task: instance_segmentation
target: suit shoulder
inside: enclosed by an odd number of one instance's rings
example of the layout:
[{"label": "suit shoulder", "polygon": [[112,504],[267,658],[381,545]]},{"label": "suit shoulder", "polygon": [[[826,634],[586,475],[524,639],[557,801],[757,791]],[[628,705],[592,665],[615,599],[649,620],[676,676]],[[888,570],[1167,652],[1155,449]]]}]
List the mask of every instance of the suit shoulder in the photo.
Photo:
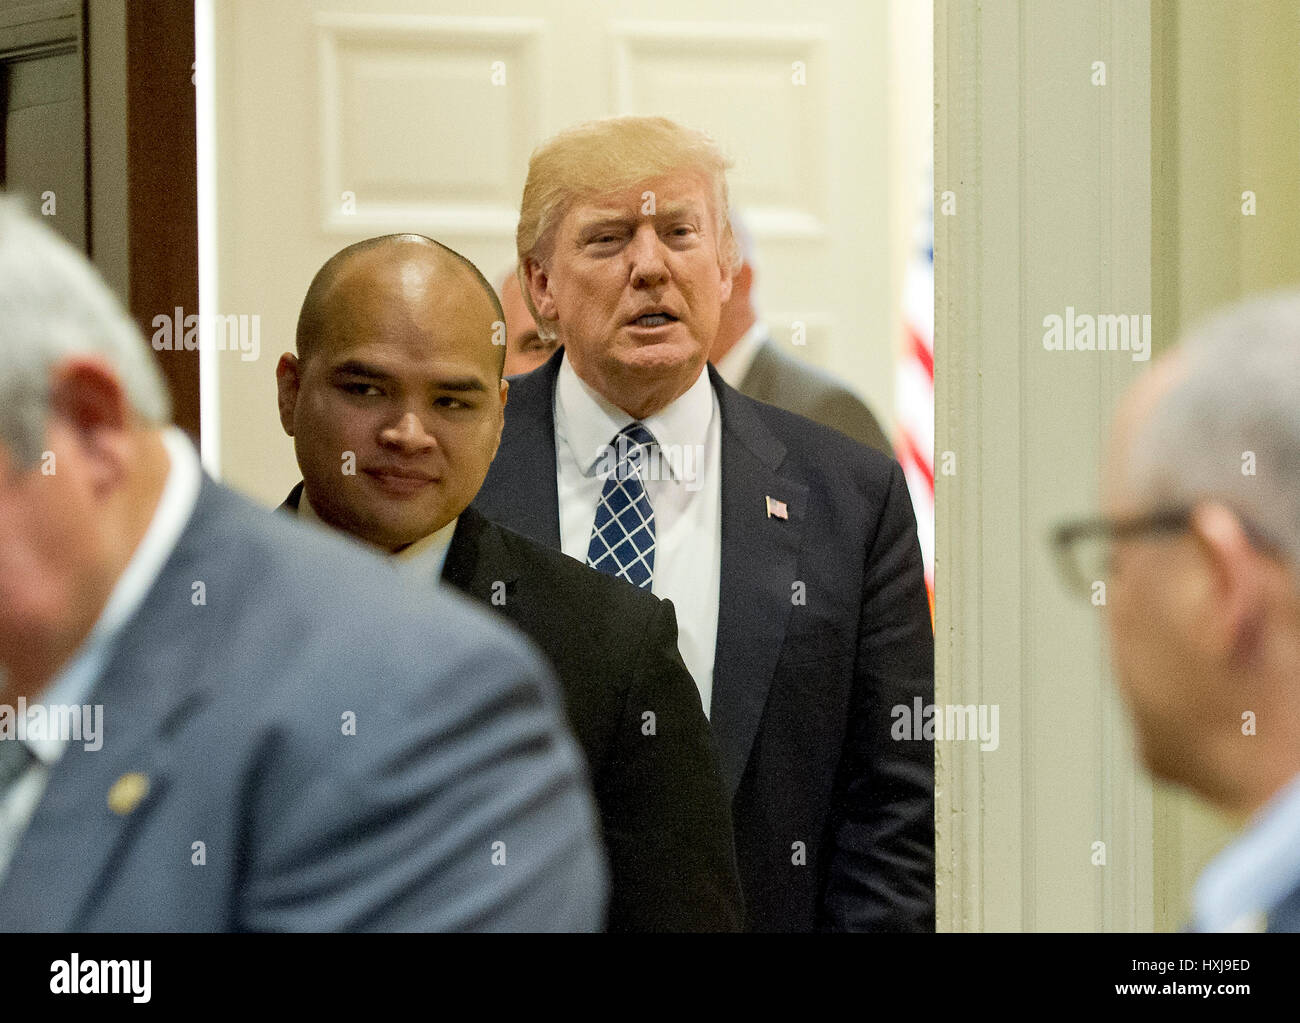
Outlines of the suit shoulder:
[{"label": "suit shoulder", "polygon": [[780,389],[788,393],[798,392],[810,405],[828,401],[851,403],[866,408],[866,404],[852,392],[844,382],[830,372],[788,354],[770,342],[765,350],[768,361],[767,370],[785,385]]},{"label": "suit shoulder", "polygon": [[870,480],[887,482],[899,464],[895,459],[876,449],[858,442],[839,431],[796,413],[790,412],[773,405],[736,393],[733,398],[743,402],[787,448],[787,459],[793,459],[802,465],[818,468],[832,476],[858,475]]},{"label": "suit shoulder", "polygon": [[764,349],[765,362],[763,376],[768,393],[751,395],[832,427],[863,443],[888,453],[889,447],[878,419],[868,404],[835,375],[819,367],[808,364],[787,354],[770,341]]},{"label": "suit shoulder", "polygon": [[[266,661],[278,661],[283,677],[309,689],[353,688],[358,678],[383,677],[391,687],[415,689],[430,683],[433,664],[491,655],[518,668],[530,662],[525,642],[447,586],[432,592],[406,582],[380,555],[359,542],[298,521],[283,512],[269,512],[219,485],[205,485],[192,527],[196,535],[180,554],[191,563],[172,565],[171,574],[182,578],[207,578],[206,601],[220,615],[226,634],[243,638],[238,647]],[[300,666],[314,663],[318,666],[304,675]],[[244,656],[231,649],[232,661],[241,662]]]},{"label": "suit shoulder", "polygon": [[626,582],[600,572],[553,548],[540,543],[489,520],[489,527],[497,531],[517,570],[528,576],[530,582],[545,589],[560,603],[583,605],[585,615],[600,619],[611,618],[626,620],[629,615],[639,616],[641,621],[656,611],[663,602],[659,598]]}]

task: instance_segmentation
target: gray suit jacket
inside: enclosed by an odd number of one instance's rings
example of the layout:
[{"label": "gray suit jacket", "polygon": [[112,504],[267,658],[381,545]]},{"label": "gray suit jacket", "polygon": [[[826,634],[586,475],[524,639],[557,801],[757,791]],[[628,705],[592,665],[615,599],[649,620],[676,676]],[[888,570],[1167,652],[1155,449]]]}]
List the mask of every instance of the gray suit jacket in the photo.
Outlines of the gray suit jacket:
[{"label": "gray suit jacket", "polygon": [[737,389],[745,395],[805,417],[836,430],[893,458],[894,452],[872,410],[834,377],[819,369],[809,366],[786,354],[769,337],[763,341],[749,370]]},{"label": "gray suit jacket", "polygon": [[[1294,887],[1271,909],[1265,915],[1265,931],[1269,933],[1300,933],[1300,884]],[[1204,922],[1193,914],[1192,918],[1187,921],[1179,929],[1181,933],[1215,933],[1204,931]]]},{"label": "gray suit jacket", "polygon": [[1268,915],[1267,930],[1274,933],[1293,933],[1300,932],[1300,885],[1296,886]]},{"label": "gray suit jacket", "polygon": [[[409,589],[360,547],[259,509],[205,478],[196,509],[159,578],[119,638],[89,700],[104,705],[102,750],[68,744],[0,887],[0,930],[241,931],[600,929],[605,908],[606,870],[582,760],[565,727],[553,679],[514,629],[451,593]],[[131,772],[148,779],[140,801],[110,809],[109,791]],[[206,603],[193,603],[195,581],[204,582]]]}]

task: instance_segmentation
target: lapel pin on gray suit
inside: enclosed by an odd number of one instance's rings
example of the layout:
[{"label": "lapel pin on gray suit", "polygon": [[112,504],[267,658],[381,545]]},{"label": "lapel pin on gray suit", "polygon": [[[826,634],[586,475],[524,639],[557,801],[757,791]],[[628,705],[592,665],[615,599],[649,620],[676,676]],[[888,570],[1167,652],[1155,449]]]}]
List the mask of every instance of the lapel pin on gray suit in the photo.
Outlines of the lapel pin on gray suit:
[{"label": "lapel pin on gray suit", "polygon": [[135,811],[148,794],[151,785],[146,774],[134,771],[125,773],[115,781],[108,791],[107,800],[109,808],[118,816],[125,816]]}]

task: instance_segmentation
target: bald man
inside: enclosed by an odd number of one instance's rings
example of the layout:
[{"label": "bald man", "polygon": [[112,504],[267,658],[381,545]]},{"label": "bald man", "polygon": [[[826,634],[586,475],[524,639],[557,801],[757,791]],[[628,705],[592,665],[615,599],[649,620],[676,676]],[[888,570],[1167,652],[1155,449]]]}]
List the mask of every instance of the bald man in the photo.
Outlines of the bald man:
[{"label": "bald man", "polygon": [[1117,414],[1103,474],[1103,517],[1060,527],[1057,548],[1080,595],[1092,595],[1102,582],[1118,685],[1134,720],[1143,760],[1156,776],[1188,788],[1224,810],[1250,818],[1246,832],[1204,871],[1196,886],[1194,928],[1205,931],[1300,931],[1300,591],[1300,385],[1300,292],[1247,302],[1199,329],[1133,387]]},{"label": "bald man", "polygon": [[698,692],[679,654],[673,605],[493,524],[469,506],[483,482],[500,440],[509,385],[503,378],[502,310],[492,289],[468,259],[419,235],[391,235],[351,245],[329,260],[312,281],[299,318],[296,355],[285,353],[277,368],[281,423],[293,440],[303,478],[282,507],[302,518],[343,532],[390,555],[396,568],[424,585],[446,582],[496,611],[528,635],[548,657],[560,679],[571,725],[586,755],[612,871],[609,930],[738,930],[743,916],[728,807]]}]

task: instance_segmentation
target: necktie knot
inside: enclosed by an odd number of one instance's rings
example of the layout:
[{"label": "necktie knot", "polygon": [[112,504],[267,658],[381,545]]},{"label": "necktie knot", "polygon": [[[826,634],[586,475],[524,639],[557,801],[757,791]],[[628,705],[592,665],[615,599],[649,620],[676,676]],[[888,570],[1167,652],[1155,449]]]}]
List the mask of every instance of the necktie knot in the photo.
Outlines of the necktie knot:
[{"label": "necktie knot", "polygon": [[588,564],[607,574],[621,578],[648,590],[652,583],[655,537],[654,513],[639,472],[647,451],[654,442],[654,437],[642,423],[634,422],[620,430],[613,440],[614,471],[606,477],[596,511],[587,559]]},{"label": "necktie knot", "polygon": [[650,446],[654,444],[654,437],[644,425],[638,422],[634,422],[621,429],[615,436],[611,445],[615,460],[614,477],[620,481],[625,481],[632,475],[639,475],[638,470],[644,462]]}]

